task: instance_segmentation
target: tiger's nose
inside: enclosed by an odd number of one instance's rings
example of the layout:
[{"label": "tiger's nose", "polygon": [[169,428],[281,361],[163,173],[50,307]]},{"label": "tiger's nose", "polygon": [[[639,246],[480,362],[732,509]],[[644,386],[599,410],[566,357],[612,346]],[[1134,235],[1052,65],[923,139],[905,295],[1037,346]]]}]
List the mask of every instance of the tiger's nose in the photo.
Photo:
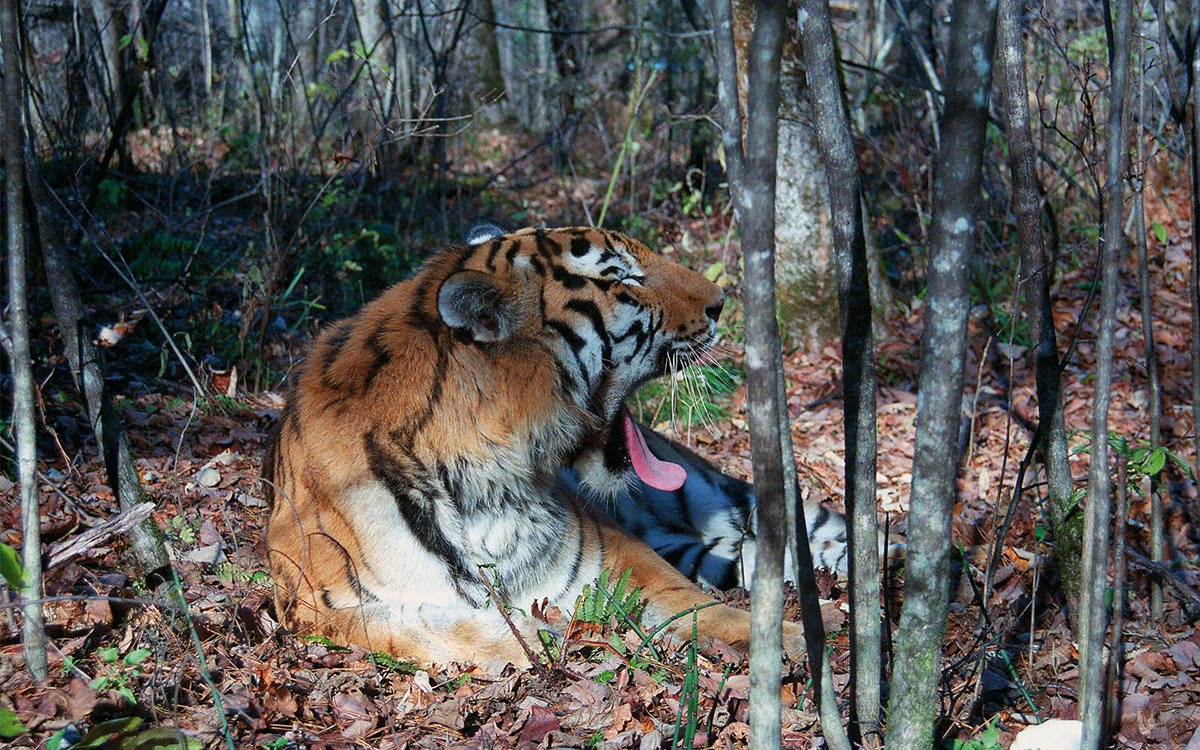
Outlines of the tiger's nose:
[{"label": "tiger's nose", "polygon": [[714,323],[718,321],[720,315],[723,309],[724,303],[724,295],[722,292],[721,295],[715,303],[705,308],[705,313]]}]

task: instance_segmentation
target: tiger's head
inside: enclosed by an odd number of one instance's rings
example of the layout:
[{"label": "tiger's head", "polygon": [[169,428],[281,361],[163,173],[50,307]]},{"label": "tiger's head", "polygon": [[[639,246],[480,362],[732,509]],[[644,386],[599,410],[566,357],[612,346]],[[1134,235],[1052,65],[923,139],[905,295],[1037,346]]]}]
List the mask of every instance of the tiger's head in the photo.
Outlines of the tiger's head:
[{"label": "tiger's head", "polygon": [[[543,342],[552,354],[563,394],[590,417],[570,459],[583,487],[598,496],[608,496],[625,486],[630,468],[649,485],[669,490],[683,485],[684,469],[657,459],[650,452],[623,402],[637,387],[698,355],[713,344],[724,297],[722,290],[703,276],[660,255],[636,240],[614,232],[587,228],[527,229],[508,234],[489,226],[474,228],[468,238],[471,250],[437,289],[437,309],[442,321],[461,338],[487,346],[533,337]],[[529,393],[530,399],[550,398],[552,394]]]}]

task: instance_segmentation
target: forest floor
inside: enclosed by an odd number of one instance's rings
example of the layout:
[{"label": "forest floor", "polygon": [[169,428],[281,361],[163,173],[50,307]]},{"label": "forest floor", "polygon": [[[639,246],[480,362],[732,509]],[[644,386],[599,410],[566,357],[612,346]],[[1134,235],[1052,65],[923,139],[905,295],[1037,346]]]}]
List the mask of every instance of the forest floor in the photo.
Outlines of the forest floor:
[{"label": "forest floor", "polygon": [[[75,747],[173,747],[177,729],[209,747],[498,747],[653,748],[683,746],[741,747],[748,740],[746,660],[732,650],[695,654],[687,648],[640,658],[628,656],[640,638],[626,627],[595,625],[590,640],[617,638],[613,650],[574,646],[549,671],[519,671],[502,664],[448,666],[432,673],[378,654],[287,634],[278,625],[262,555],[266,504],[256,479],[269,430],[284,403],[282,392],[230,389],[230,396],[196,402],[184,386],[144,375],[139,392],[119,402],[138,467],[174,553],[196,639],[168,609],[144,605],[128,574],[125,541],[119,536],[45,573],[46,596],[75,596],[45,605],[53,646],[49,681],[33,685],[25,675],[13,609],[0,618],[0,745],[42,748],[52,736],[79,742]],[[1037,417],[1032,371],[1021,345],[999,343],[1004,305],[982,303],[973,308],[964,400],[966,435],[953,523],[959,575],[949,621],[940,703],[946,736],[978,750],[1004,747],[1019,728],[1051,717],[1073,718],[1077,685],[1076,650],[1067,627],[1059,584],[1042,562],[1047,554],[1034,465],[1004,546],[984,627],[975,595],[999,510],[1006,508]],[[1128,589],[1118,742],[1132,748],[1191,747],[1200,723],[1200,628],[1168,588],[1164,618],[1151,619],[1147,575],[1133,569]],[[1176,456],[1191,464],[1189,317],[1190,224],[1184,207],[1150,201],[1151,263],[1157,350],[1162,364],[1164,441]],[[42,536],[48,546],[70,539],[118,511],[85,429],[78,401],[60,373],[43,386],[43,418],[54,438],[42,444]],[[895,528],[903,529],[911,476],[923,307],[913,298],[901,304],[877,333],[880,507]],[[841,508],[844,456],[839,347],[834,344],[785,358],[796,457],[807,489]],[[1062,349],[1079,333],[1073,360],[1064,373],[1066,412],[1077,488],[1085,486],[1095,350],[1095,309],[1078,325],[1093,278],[1090,247],[1055,280],[1055,314]],[[1134,447],[1147,440],[1148,410],[1135,265],[1129,252],[1119,293],[1110,429]],[[738,385],[701,424],[666,417],[675,407],[653,405],[662,430],[675,433],[729,473],[745,478],[751,469],[742,385]],[[1175,573],[1192,590],[1200,589],[1200,513],[1195,485],[1184,469],[1169,461],[1163,476]],[[811,748],[819,732],[804,665],[793,665],[784,689],[784,746]],[[718,219],[680,219],[656,231],[690,262],[707,264],[721,256],[725,235]],[[821,582],[829,633],[836,687],[845,701],[849,667],[845,585],[826,575]],[[535,187],[525,198],[530,223],[564,214],[573,192],[604,189],[566,178]],[[116,336],[106,358],[117,368],[136,322],[116,318],[116,304],[92,309]],[[1129,544],[1145,551],[1150,504],[1139,485],[1131,486]],[[0,540],[19,548],[19,515],[6,486]],[[902,574],[889,578],[888,615],[897,621]],[[723,349],[736,367],[741,347],[731,338]],[[226,372],[210,381],[219,391],[230,387]],[[744,591],[726,595],[744,607]]]}]

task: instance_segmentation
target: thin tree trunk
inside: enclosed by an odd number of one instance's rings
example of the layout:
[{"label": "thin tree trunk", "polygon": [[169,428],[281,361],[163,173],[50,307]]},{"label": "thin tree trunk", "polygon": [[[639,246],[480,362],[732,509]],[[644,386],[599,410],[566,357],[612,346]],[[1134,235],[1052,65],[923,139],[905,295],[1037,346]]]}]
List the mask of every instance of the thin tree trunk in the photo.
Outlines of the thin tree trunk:
[{"label": "thin tree trunk", "polygon": [[1101,298],[1096,349],[1096,370],[1089,467],[1089,495],[1085,518],[1080,623],[1080,664],[1079,714],[1083,724],[1082,749],[1101,748],[1104,740],[1103,711],[1103,651],[1107,609],[1104,605],[1108,563],[1109,529],[1112,507],[1109,467],[1108,416],[1111,391],[1114,322],[1120,281],[1119,268],[1123,220],[1123,180],[1128,154],[1125,122],[1132,14],[1131,0],[1116,0],[1110,76],[1111,84],[1106,139],[1106,171],[1104,223],[1101,244]]},{"label": "thin tree trunk", "polygon": [[202,83],[206,98],[206,102],[211,100],[213,89],[213,56],[212,33],[209,6],[209,0],[199,0],[200,12],[201,58],[203,82]]},{"label": "thin tree trunk", "polygon": [[1104,693],[1108,694],[1111,688],[1111,700],[1104,700],[1105,709],[1103,726],[1110,726],[1112,716],[1119,716],[1122,692],[1120,686],[1123,670],[1123,640],[1126,564],[1125,541],[1129,515],[1127,478],[1128,460],[1125,456],[1118,456],[1117,497],[1117,512],[1113,544],[1114,566],[1111,650],[1106,668]]},{"label": "thin tree trunk", "polygon": [[[1191,178],[1191,207],[1194,227],[1200,215],[1200,124],[1197,109],[1200,104],[1200,81],[1196,80],[1200,72],[1200,55],[1194,50],[1199,32],[1196,27],[1200,25],[1200,2],[1192,0],[1189,27],[1189,50],[1192,59],[1184,61],[1185,65],[1190,64],[1192,71],[1190,78],[1192,105],[1189,122],[1189,158]],[[1194,475],[1200,478],[1200,232],[1192,231],[1192,265],[1190,279],[1190,290],[1192,319],[1191,354],[1192,358],[1191,387],[1193,425]]]},{"label": "thin tree trunk", "polygon": [[232,44],[235,69],[235,94],[237,98],[245,101],[250,105],[249,115],[243,114],[249,122],[258,120],[257,107],[257,98],[254,88],[253,74],[243,21],[241,0],[227,0],[226,9],[228,31]]},{"label": "thin tree trunk", "polygon": [[810,674],[819,675],[814,692],[819,712],[822,733],[828,746],[836,750],[850,750],[851,745],[839,712],[837,695],[833,685],[813,561],[805,517],[801,503],[800,489],[791,432],[790,417],[787,409],[786,382],[782,357],[776,359],[781,449],[785,476],[793,477],[792,481],[784,481],[784,500],[787,517],[787,543],[793,551],[791,575],[798,592],[802,622],[809,660]]},{"label": "thin tree trunk", "polygon": [[986,0],[957,0],[953,3],[944,113],[940,124],[941,142],[936,166],[926,291],[926,302],[909,523],[904,602],[897,636],[886,745],[897,748],[923,748],[931,746],[938,707],[936,696],[947,615],[952,506],[954,502],[968,310],[970,305],[970,263],[974,246],[995,34],[996,6]]},{"label": "thin tree trunk", "polygon": [[104,74],[102,83],[108,106],[110,119],[115,120],[119,108],[123,100],[124,84],[124,74],[120,58],[120,45],[126,29],[124,14],[117,10],[115,3],[110,0],[91,0],[91,11],[99,33],[102,62],[101,69]]},{"label": "thin tree trunk", "polygon": [[787,5],[779,1],[759,0],[749,66],[747,130],[744,151],[738,98],[732,11],[728,0],[714,2],[716,53],[719,75],[718,95],[726,153],[741,232],[745,269],[746,353],[752,458],[757,504],[758,535],[755,573],[751,593],[750,684],[750,747],[756,750],[779,747],[781,739],[781,706],[778,694],[782,673],[783,558],[787,516],[784,491],[784,466],[781,448],[778,360],[780,353],[774,282],[775,195],[780,65]]},{"label": "thin tree trunk", "polygon": [[860,177],[840,78],[837,55],[827,0],[801,0],[798,21],[810,99],[828,184],[839,292],[845,394],[846,512],[850,520],[851,688],[859,737],[867,738],[878,734],[880,728],[881,636],[880,572],[876,491],[876,391],[872,322],[873,318]]},{"label": "thin tree trunk", "polygon": [[1072,622],[1078,616],[1082,530],[1082,517],[1072,500],[1073,484],[1067,447],[1058,350],[1051,298],[1052,260],[1047,258],[1042,227],[1043,200],[1036,170],[1037,154],[1031,131],[1020,15],[1024,0],[1000,0],[998,11],[998,52],[1012,172],[1012,204],[1017,226],[1022,268],[1027,276],[1026,304],[1032,343],[1043,459],[1046,468],[1051,527],[1060,577],[1065,585]]},{"label": "thin tree trunk", "polygon": [[306,137],[312,134],[313,122],[309,92],[316,79],[318,50],[317,19],[317,0],[300,0],[297,5],[297,11],[293,43],[296,49],[297,60],[293,77],[292,112],[296,131]]},{"label": "thin tree trunk", "polygon": [[[1145,176],[1149,168],[1145,152],[1145,93],[1146,55],[1143,53],[1138,80],[1138,127],[1134,134],[1137,140],[1137,160],[1140,177],[1136,183],[1137,194],[1133,204],[1138,260],[1140,298],[1145,365],[1147,372],[1147,397],[1150,420],[1150,441],[1153,448],[1162,448],[1161,419],[1162,401],[1158,359],[1153,334],[1153,312],[1148,263],[1148,240],[1145,221]],[[1162,563],[1166,560],[1163,500],[1157,478],[1149,477],[1149,493],[1151,502],[1150,557],[1153,562]],[[1150,599],[1151,618],[1156,621],[1163,618],[1163,586],[1158,576],[1151,576]]]},{"label": "thin tree trunk", "polygon": [[[44,270],[57,323],[75,385],[84,398],[88,419],[100,448],[109,480],[122,510],[126,511],[150,500],[142,488],[127,440],[111,402],[105,392],[103,373],[98,355],[87,328],[83,324],[84,314],[80,295],[71,265],[62,228],[53,210],[54,201],[32,163],[27,161],[26,166],[30,202],[36,213],[32,218],[36,223]],[[130,530],[131,544],[139,572],[145,576],[159,571],[170,562],[161,533],[152,519],[144,519]]]},{"label": "thin tree trunk", "polygon": [[8,253],[10,344],[8,349],[13,375],[13,429],[15,440],[22,529],[22,562],[24,574],[20,595],[27,603],[22,608],[24,619],[22,639],[26,667],[34,679],[43,680],[47,674],[46,645],[42,605],[42,577],[39,507],[36,472],[36,429],[34,407],[34,389],[29,337],[29,319],[26,292],[26,246],[23,186],[22,66],[18,36],[19,0],[4,0],[0,9],[0,42],[3,52],[5,195],[6,247]]}]

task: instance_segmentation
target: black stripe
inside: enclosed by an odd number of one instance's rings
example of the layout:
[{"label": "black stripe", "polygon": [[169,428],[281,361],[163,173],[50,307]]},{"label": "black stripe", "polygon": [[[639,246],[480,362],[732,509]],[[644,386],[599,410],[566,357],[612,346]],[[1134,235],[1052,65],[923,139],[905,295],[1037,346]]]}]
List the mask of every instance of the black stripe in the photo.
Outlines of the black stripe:
[{"label": "black stripe", "polygon": [[[520,248],[520,242],[517,240],[512,240],[512,244],[506,252],[505,257],[508,264],[512,266],[515,258]],[[532,259],[536,261],[536,258]]]},{"label": "black stripe", "polygon": [[660,549],[655,550],[662,558],[674,567],[678,569],[683,557],[692,545],[684,544],[664,552]]},{"label": "black stripe", "polygon": [[581,258],[587,255],[591,250],[591,244],[584,236],[577,236],[570,241],[570,251],[573,256]]},{"label": "black stripe", "polygon": [[596,334],[600,338],[602,347],[602,362],[607,365],[611,365],[612,357],[612,350],[611,341],[604,321],[599,308],[595,303],[589,300],[577,299],[567,301],[566,308],[582,315],[589,320]]},{"label": "black stripe", "polygon": [[321,372],[323,381],[328,378],[329,371],[340,355],[352,332],[353,324],[351,319],[338,324],[328,340],[326,355],[321,364]]},{"label": "black stripe", "polygon": [[425,550],[442,560],[447,566],[460,594],[467,598],[461,584],[465,582],[474,582],[477,578],[468,568],[465,561],[437,523],[433,498],[412,491],[413,485],[402,465],[383,451],[378,444],[373,431],[364,434],[364,445],[370,469],[374,475],[392,495],[410,531]]},{"label": "black stripe", "polygon": [[495,270],[495,259],[503,242],[501,238],[497,238],[490,243],[486,265],[487,269],[493,273]]},{"label": "black stripe", "polygon": [[700,567],[704,559],[708,556],[722,539],[715,539],[705,546],[695,560],[690,571],[686,574],[689,579],[695,581]]},{"label": "black stripe", "polygon": [[379,373],[391,360],[391,353],[384,345],[382,338],[387,324],[386,320],[381,322],[367,339],[367,347],[372,353],[374,360],[368,368],[364,379],[362,388],[364,392],[369,390],[373,381]]},{"label": "black stripe", "polygon": [[738,560],[733,560],[726,563],[724,572],[715,586],[722,590],[727,590],[735,587],[739,585],[740,581]]},{"label": "black stripe", "polygon": [[552,277],[563,285],[566,289],[576,290],[584,288],[588,281],[587,277],[571,273],[561,266],[551,263]]},{"label": "black stripe", "polygon": [[584,385],[590,387],[592,376],[579,354],[587,344],[570,326],[560,321],[552,320],[547,320],[545,325],[559,334],[571,349],[573,353],[581,375],[584,379]]}]

